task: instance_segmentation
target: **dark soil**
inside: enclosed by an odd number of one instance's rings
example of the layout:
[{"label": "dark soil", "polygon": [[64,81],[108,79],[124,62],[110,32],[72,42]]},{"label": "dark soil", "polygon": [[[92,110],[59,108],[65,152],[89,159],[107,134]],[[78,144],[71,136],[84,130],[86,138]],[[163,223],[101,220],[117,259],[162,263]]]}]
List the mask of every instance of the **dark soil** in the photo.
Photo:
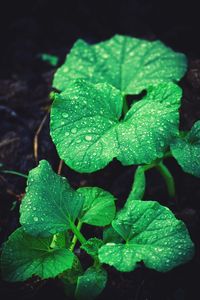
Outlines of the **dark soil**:
[{"label": "dark soil", "polygon": [[[7,1],[5,9],[1,9],[0,25],[1,29],[0,66],[0,161],[5,169],[14,170],[27,174],[29,170],[36,166],[33,153],[33,142],[34,136],[45,115],[50,104],[48,96],[51,89],[51,82],[55,69],[40,59],[40,53],[46,53],[58,55],[61,63],[76,39],[80,37],[91,43],[100,41],[111,36],[116,33],[126,34],[147,39],[160,39],[175,50],[186,53],[189,60],[189,71],[181,82],[184,93],[181,111],[181,128],[186,130],[190,129],[193,123],[200,118],[200,47],[198,31],[198,11],[191,0],[187,4],[177,1],[134,1],[109,2],[91,1],[58,1],[36,0],[34,1]],[[167,164],[175,178],[177,193],[176,199],[170,200],[163,182],[155,171],[149,171],[147,178],[148,185],[145,198],[158,201],[172,209],[178,218],[182,219],[186,223],[192,238],[196,245],[196,255],[192,261],[165,274],[159,273],[142,267],[131,273],[120,273],[108,267],[109,281],[105,290],[99,299],[172,300],[195,300],[200,298],[199,294],[200,261],[199,257],[200,243],[199,235],[200,225],[200,180],[184,173],[173,159],[168,159]],[[118,204],[120,208],[128,194],[134,174],[135,167],[122,167],[118,161],[114,161],[103,170],[92,174],[79,174],[64,166],[62,170],[62,175],[66,176],[75,188],[86,185],[102,187],[110,191],[119,199]],[[0,173],[0,226],[1,242],[5,241],[10,233],[19,226],[18,219],[18,210],[26,185],[25,179],[17,176]],[[11,284],[1,281],[0,290],[1,299],[66,299],[59,282],[55,280],[43,281],[33,280],[20,284]],[[47,159],[56,171],[59,164],[59,158],[49,135],[49,120],[48,117],[39,136],[39,159]],[[85,226],[85,236],[101,234]],[[87,257],[82,254],[84,262],[87,266]]]}]

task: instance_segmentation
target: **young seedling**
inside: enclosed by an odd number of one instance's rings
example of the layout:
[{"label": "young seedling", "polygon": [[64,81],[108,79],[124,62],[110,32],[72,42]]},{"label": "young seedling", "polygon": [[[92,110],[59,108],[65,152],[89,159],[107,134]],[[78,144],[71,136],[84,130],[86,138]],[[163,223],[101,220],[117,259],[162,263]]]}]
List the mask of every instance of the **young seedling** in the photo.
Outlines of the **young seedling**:
[{"label": "young seedling", "polygon": [[[53,172],[48,162],[44,160],[29,173],[26,193],[20,208],[20,221],[21,225],[9,238],[3,247],[1,258],[1,264],[3,279],[10,281],[23,281],[37,275],[42,279],[53,278],[57,277],[63,282],[65,290],[68,295],[73,293],[76,299],[93,299],[101,293],[107,283],[107,273],[102,264],[107,263],[122,272],[132,272],[143,261],[146,266],[161,272],[165,272],[191,259],[193,255],[193,244],[184,223],[176,219],[169,209],[154,201],[133,200],[126,203],[125,207],[116,213],[114,196],[100,188],[92,187],[80,188],[76,191],[71,188],[67,180]],[[84,272],[78,257],[75,253],[75,247],[78,239],[83,250],[93,258],[93,264]],[[81,232],[81,228],[84,223],[93,226],[103,227],[104,233],[103,238],[99,239],[95,237],[86,239]]]},{"label": "young seedling", "polygon": [[[79,172],[92,172],[102,169],[115,158],[125,165],[138,165],[134,177],[133,186],[123,208],[118,212],[115,205],[116,199],[110,193],[97,187],[80,188],[76,191],[72,189],[66,179],[54,173],[48,162],[44,160],[29,173],[26,193],[20,208],[20,219],[21,227],[14,232],[4,244],[1,258],[3,279],[10,281],[23,281],[37,275],[42,279],[58,277],[62,282],[67,295],[74,295],[76,299],[93,299],[101,293],[107,283],[107,274],[103,264],[111,265],[121,272],[129,272],[134,270],[143,262],[145,266],[161,272],[165,272],[190,260],[194,252],[194,245],[183,222],[177,219],[169,209],[154,201],[143,201],[146,185],[145,172],[152,168],[156,168],[164,178],[170,196],[175,197],[175,186],[173,177],[163,160],[173,155],[184,171],[200,177],[199,152],[200,147],[199,122],[195,124],[189,133],[179,131],[179,109],[181,102],[182,90],[176,83],[184,74],[188,66],[184,54],[174,52],[159,41],[151,42],[124,36],[117,35],[109,40],[95,45],[89,45],[81,40],[75,43],[65,62],[54,75],[53,85],[57,92],[50,95],[53,100],[51,111],[51,124],[50,132],[60,157],[68,166]],[[91,256],[93,263],[84,271],[76,251],[79,242],[81,250]],[[82,230],[84,223],[102,228],[102,236],[84,236]],[[127,95],[139,95],[130,105],[127,100]],[[139,94],[145,90],[147,94],[140,100]]]}]

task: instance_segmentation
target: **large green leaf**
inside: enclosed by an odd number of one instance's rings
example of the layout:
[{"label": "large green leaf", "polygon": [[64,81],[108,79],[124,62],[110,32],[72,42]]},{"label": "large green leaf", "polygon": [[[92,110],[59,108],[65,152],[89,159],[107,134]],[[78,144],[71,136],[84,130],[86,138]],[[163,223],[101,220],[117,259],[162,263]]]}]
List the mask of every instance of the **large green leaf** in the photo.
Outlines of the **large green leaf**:
[{"label": "large green leaf", "polygon": [[82,276],[79,276],[75,293],[75,298],[79,300],[90,300],[94,299],[101,293],[105,286],[107,281],[107,272],[102,268],[89,267]]},{"label": "large green leaf", "polygon": [[178,133],[178,128],[179,118],[178,109],[180,104],[181,90],[177,85],[172,83],[162,84],[148,89],[147,96],[142,100],[133,104],[131,108],[126,115],[124,120],[120,120],[122,112],[122,107],[123,99],[119,91],[107,84],[99,84],[95,85],[82,80],[77,80],[70,83],[63,93],[55,95],[51,113],[51,135],[60,157],[72,168],[80,172],[92,172],[100,169],[104,167],[116,156],[124,165],[150,163],[157,158],[162,156],[171,141]]},{"label": "large green leaf", "polygon": [[118,145],[114,127],[116,127],[121,114],[123,101],[120,92],[114,88],[106,84],[93,85],[82,80],[78,80],[68,85],[68,87],[62,94],[56,94],[51,111],[51,134],[53,141],[56,145],[59,156],[72,168],[80,172],[92,172],[106,166],[118,153]]},{"label": "large green leaf", "polygon": [[74,45],[71,51],[67,56],[65,63],[59,68],[54,77],[53,86],[62,91],[66,88],[69,81],[78,78],[82,78],[94,83],[101,83],[107,82],[120,90],[124,94],[135,94],[139,93],[144,89],[151,85],[157,84],[162,82],[177,81],[184,75],[187,65],[186,57],[182,54],[174,52],[159,41],[150,42],[145,40],[124,36],[116,35],[113,38],[95,45],[90,45],[79,39]]},{"label": "large green leaf", "polygon": [[51,167],[47,161],[41,160],[39,166],[30,171],[28,178],[28,182],[25,197],[23,198],[20,210],[21,215],[20,222],[23,226],[26,232],[36,236],[49,236],[49,235],[65,231],[69,228],[69,220],[74,221],[82,209],[83,199],[79,194],[70,187],[68,181],[64,178],[54,173]]},{"label": "large green leaf", "polygon": [[113,195],[108,192],[103,190],[103,189],[95,187],[87,187],[83,188],[80,188],[77,190],[80,194],[84,200],[83,205],[82,211],[81,211],[79,219],[84,223],[97,226],[104,226],[110,224],[113,219],[114,219],[115,215],[116,208],[115,207],[115,199]]},{"label": "large green leaf", "polygon": [[171,145],[171,150],[173,155],[176,159],[185,172],[189,173],[195,176],[200,177],[200,121],[197,121],[193,126],[191,130],[185,137],[181,137],[181,136],[174,140],[174,141]]},{"label": "large green leaf", "polygon": [[116,218],[112,223],[113,227],[124,240],[125,244],[108,243],[99,249],[99,258],[102,263],[106,263],[114,267],[120,271],[126,272],[134,270],[137,266],[138,263],[143,261],[147,267],[163,272],[167,271],[191,259],[193,255],[194,247],[187,230],[183,222],[176,219],[172,212],[167,208],[154,201],[144,201],[136,200],[131,202],[123,209],[119,212]]},{"label": "large green leaf", "polygon": [[36,238],[25,233],[23,228],[19,228],[9,237],[8,241],[4,244],[1,257],[1,263],[2,275],[5,280],[10,281],[23,281],[33,276],[33,275],[38,276],[43,279],[56,277],[59,274],[66,270],[71,268],[73,263],[74,258],[74,254],[67,249],[61,248],[52,248],[51,245],[52,241],[52,237],[42,238]]},{"label": "large green leaf", "polygon": [[182,93],[182,90],[176,85],[172,83],[162,84],[155,87],[150,87],[146,96],[143,100],[136,102],[131,108],[125,116],[124,121],[120,123],[118,130],[118,141],[120,149],[119,155],[116,157],[125,165],[148,163],[148,164],[157,158],[162,157],[164,152],[165,152],[174,136],[178,135],[179,114],[178,110]]}]

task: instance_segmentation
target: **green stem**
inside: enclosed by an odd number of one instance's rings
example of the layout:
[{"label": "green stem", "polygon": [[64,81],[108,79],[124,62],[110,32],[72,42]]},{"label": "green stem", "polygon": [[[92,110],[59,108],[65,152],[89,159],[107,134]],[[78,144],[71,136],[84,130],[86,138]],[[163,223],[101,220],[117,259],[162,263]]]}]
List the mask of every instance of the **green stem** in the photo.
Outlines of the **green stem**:
[{"label": "green stem", "polygon": [[123,112],[124,116],[125,116],[129,109],[128,105],[125,94],[123,100]]},{"label": "green stem", "polygon": [[136,170],[134,175],[134,179],[131,191],[129,195],[126,203],[132,202],[132,200],[139,200],[143,198],[145,192],[146,184],[145,172],[154,167],[155,167],[156,163],[152,163],[152,164],[140,166],[138,166]]},{"label": "green stem", "polygon": [[172,155],[171,151],[169,151],[165,153],[163,157],[163,159],[167,158],[172,157]]},{"label": "green stem", "polygon": [[78,239],[80,243],[83,244],[87,241],[86,240],[85,238],[80,231],[80,230],[82,226],[82,222],[80,220],[77,225],[77,227],[71,220],[70,223],[70,227],[74,234],[74,236],[72,240],[72,243],[70,247],[70,250],[73,251],[77,241]]},{"label": "green stem", "polygon": [[165,182],[167,186],[169,196],[173,198],[174,196],[175,198],[175,184],[174,179],[171,173],[167,167],[162,163],[164,162],[160,162],[157,166],[156,164],[156,168],[160,173],[165,181]]},{"label": "green stem", "polygon": [[1,170],[0,172],[2,173],[16,175],[23,177],[27,179],[28,177],[28,176],[22,173],[16,171],[6,170]]},{"label": "green stem", "polygon": [[147,165],[142,166],[144,172],[148,171],[150,169],[154,168],[156,165],[156,163],[152,163]]}]

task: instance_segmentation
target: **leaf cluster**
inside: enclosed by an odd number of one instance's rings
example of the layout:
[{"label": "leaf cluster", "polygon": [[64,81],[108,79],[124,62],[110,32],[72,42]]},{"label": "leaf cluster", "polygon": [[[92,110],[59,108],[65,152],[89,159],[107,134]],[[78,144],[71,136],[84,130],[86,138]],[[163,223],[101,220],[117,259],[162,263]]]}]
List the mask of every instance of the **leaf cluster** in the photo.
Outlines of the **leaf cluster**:
[{"label": "leaf cluster", "polygon": [[[60,157],[70,167],[79,172],[92,172],[102,169],[115,158],[125,165],[139,165],[136,170],[132,189],[122,210],[117,210],[115,197],[110,193],[98,187],[86,187],[75,190],[71,187],[67,179],[55,173],[47,161],[42,160],[36,168],[30,171],[25,195],[20,208],[20,226],[9,238],[3,247],[1,258],[1,266],[3,278],[9,281],[23,281],[35,276],[45,279],[58,277],[62,282],[67,295],[75,295],[75,299],[93,299],[101,293],[107,283],[107,273],[103,266],[107,264],[122,272],[131,272],[143,263],[147,267],[161,272],[165,272],[190,260],[194,252],[194,247],[185,224],[176,218],[168,208],[155,201],[143,201],[146,183],[145,173],[148,169],[156,167],[165,179],[170,195],[174,196],[175,191],[173,177],[163,162],[164,157],[172,156],[176,159],[185,172],[200,177],[199,153],[200,141],[200,121],[196,122],[190,132],[179,132],[179,110],[181,103],[182,90],[177,83],[187,70],[187,61],[183,54],[175,52],[159,41],[152,42],[124,36],[117,35],[109,40],[91,46],[81,40],[77,41],[68,55],[65,62],[55,73],[53,85],[57,92],[52,95],[53,101],[51,111],[50,132]],[[92,258],[93,264],[84,270],[74,249],[79,241],[80,249]],[[84,224],[101,227],[102,236],[84,236],[81,230]],[[136,95],[130,106],[127,100],[127,95]],[[146,95],[140,100],[140,93],[146,90]]]}]

